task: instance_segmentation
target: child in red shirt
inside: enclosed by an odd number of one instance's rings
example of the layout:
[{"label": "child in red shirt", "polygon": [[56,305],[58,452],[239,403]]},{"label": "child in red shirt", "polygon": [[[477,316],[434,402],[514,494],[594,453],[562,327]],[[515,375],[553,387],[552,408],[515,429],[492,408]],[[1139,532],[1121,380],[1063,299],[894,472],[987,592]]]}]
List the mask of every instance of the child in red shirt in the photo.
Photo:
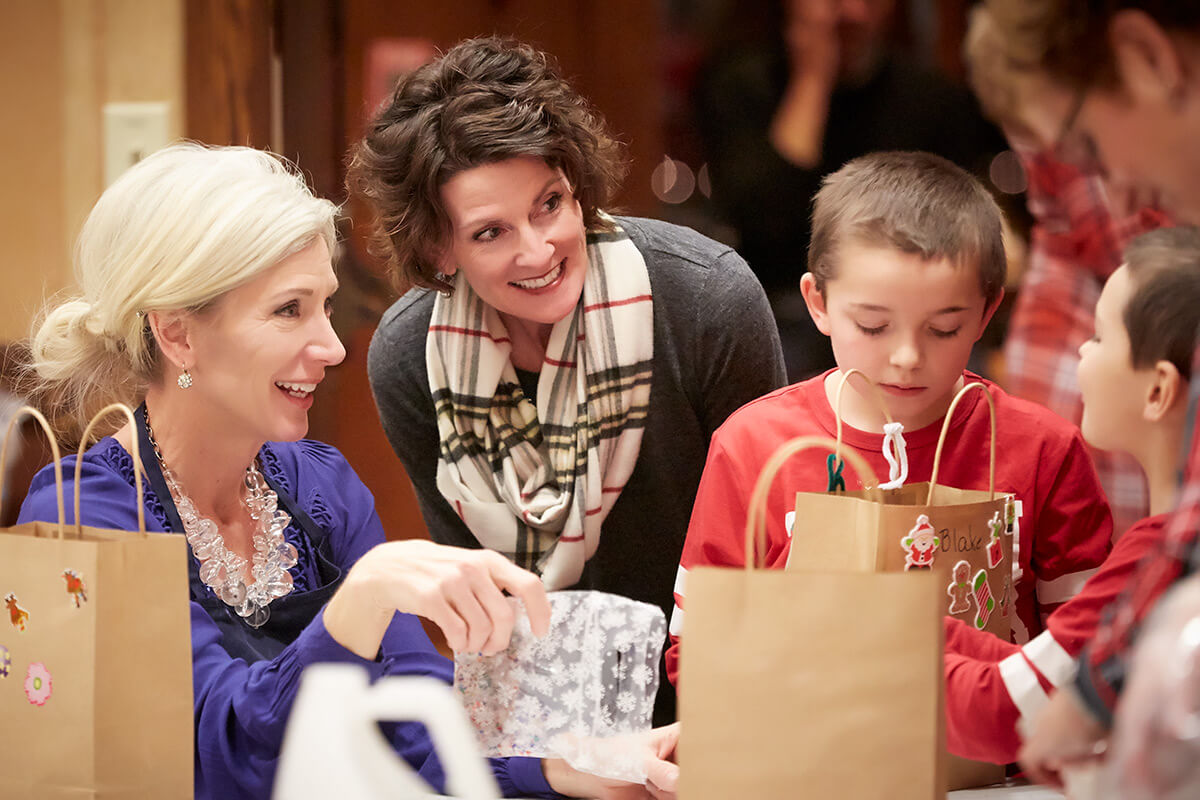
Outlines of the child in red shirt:
[{"label": "child in red shirt", "polygon": [[[845,370],[859,369],[878,384],[895,421],[902,423],[907,447],[907,482],[929,481],[939,429],[954,394],[967,382],[981,379],[964,370],[974,343],[979,339],[1002,297],[1005,265],[998,208],[977,180],[946,160],[926,153],[876,153],[852,161],[826,179],[815,200],[808,271],[800,286],[816,326],[830,337],[839,368],[755,400],[735,412],[714,434],[693,510],[677,580],[666,663],[669,680],[677,682],[688,570],[701,565],[742,566],[746,504],[761,467],[780,444],[800,435],[836,435],[833,400]],[[1010,396],[985,380],[995,399],[997,419],[996,491],[1014,494],[1017,502],[1012,582],[1014,640],[1022,644],[1043,631],[1047,616],[1078,591],[1109,553],[1112,519],[1079,430],[1044,408]],[[988,488],[989,415],[986,401],[975,392],[964,398],[953,415],[938,482],[961,489]],[[767,501],[767,566],[783,568],[791,545],[788,518],[797,491],[826,491],[829,481],[824,454],[804,453],[789,461],[776,477]],[[880,475],[890,475],[884,455],[883,414],[861,380],[850,380],[841,402],[844,445],[857,450]],[[849,467],[843,476],[848,489],[862,485]]]},{"label": "child in red shirt", "polygon": [[1045,631],[1022,647],[980,634],[955,618],[946,617],[947,740],[951,751],[963,756],[1002,763],[1015,760],[1020,743],[1017,728],[1018,718],[1031,719],[1047,702],[1051,691],[1070,687],[1075,671],[1075,656],[1094,635],[1104,609],[1122,593],[1144,555],[1162,548],[1165,520],[1176,499],[1175,469],[1183,453],[1194,332],[1200,324],[1200,228],[1184,227],[1158,230],[1135,239],[1126,250],[1125,264],[1110,277],[1096,306],[1095,336],[1080,348],[1079,381],[1084,403],[1082,433],[1093,447],[1132,454],[1144,469],[1149,482],[1151,515],[1133,525],[1122,535],[1097,574],[1088,581],[1078,595],[1049,617]]}]

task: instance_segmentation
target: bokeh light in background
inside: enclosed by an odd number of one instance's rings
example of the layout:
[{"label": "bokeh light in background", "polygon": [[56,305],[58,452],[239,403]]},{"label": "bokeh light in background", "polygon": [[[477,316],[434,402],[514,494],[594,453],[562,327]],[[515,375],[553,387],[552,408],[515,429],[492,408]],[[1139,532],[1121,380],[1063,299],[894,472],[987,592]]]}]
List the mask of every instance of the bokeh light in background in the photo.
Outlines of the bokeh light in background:
[{"label": "bokeh light in background", "polygon": [[651,187],[656,197],[662,202],[672,204],[681,204],[688,200],[696,189],[696,176],[686,163],[664,156],[663,160],[656,166],[651,176]]},{"label": "bokeh light in background", "polygon": [[993,185],[1000,191],[1006,194],[1013,195],[1019,194],[1025,191],[1028,185],[1026,175],[1018,157],[1012,150],[1004,150],[996,155],[991,162],[989,168],[989,177]]}]

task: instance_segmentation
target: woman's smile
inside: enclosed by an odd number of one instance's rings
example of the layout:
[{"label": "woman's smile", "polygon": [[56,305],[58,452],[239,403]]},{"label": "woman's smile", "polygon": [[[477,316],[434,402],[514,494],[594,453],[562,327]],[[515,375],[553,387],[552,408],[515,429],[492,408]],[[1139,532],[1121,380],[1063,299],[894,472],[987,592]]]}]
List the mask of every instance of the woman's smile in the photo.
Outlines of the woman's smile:
[{"label": "woman's smile", "polygon": [[533,291],[540,291],[548,288],[558,283],[565,272],[565,259],[563,259],[543,275],[530,279],[510,282],[510,285],[526,290]]}]

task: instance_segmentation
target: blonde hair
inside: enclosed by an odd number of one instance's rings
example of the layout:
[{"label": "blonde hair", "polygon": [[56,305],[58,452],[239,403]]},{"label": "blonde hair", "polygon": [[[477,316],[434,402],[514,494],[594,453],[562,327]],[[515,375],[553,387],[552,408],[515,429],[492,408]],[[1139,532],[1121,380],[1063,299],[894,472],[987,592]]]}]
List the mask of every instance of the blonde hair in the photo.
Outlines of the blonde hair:
[{"label": "blonde hair", "polygon": [[337,206],[312,194],[296,168],[275,155],[245,147],[211,147],[189,142],[167,146],[129,169],[102,194],[84,224],[75,248],[74,269],[81,295],[46,308],[32,338],[30,394],[50,413],[63,434],[77,436],[94,412],[115,401],[136,405],[160,372],[158,350],[144,314],[149,311],[202,310],[226,293],[321,237],[333,253]]},{"label": "blonde hair", "polygon": [[968,80],[985,114],[995,122],[1009,125],[1020,124],[1018,115],[1020,100],[1017,84],[1028,71],[1018,68],[1009,57],[1001,31],[997,27],[989,9],[979,5],[971,12],[966,36],[964,42],[964,52],[968,70]]},{"label": "blonde hair", "polygon": [[1118,14],[1128,11],[1142,11],[1166,32],[1193,35],[1200,32],[1200,4],[1186,0],[985,0],[989,23],[993,25],[1010,67],[1018,71],[1038,70],[1068,89],[1114,88],[1118,80],[1116,61],[1109,34],[1110,24]]}]

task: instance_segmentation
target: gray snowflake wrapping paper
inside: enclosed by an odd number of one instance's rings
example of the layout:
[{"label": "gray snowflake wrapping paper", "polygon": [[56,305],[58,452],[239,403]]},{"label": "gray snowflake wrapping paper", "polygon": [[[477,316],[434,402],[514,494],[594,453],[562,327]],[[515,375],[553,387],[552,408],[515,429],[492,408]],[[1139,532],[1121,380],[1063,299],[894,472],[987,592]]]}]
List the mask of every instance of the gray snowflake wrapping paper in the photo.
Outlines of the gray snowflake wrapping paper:
[{"label": "gray snowflake wrapping paper", "polygon": [[575,769],[604,777],[644,783],[646,746],[659,679],[658,666],[666,633],[666,620],[659,607],[595,591],[562,591],[548,594],[552,612],[549,633],[539,640],[532,633],[523,607],[513,598],[516,621],[508,649],[493,656],[456,653],[454,684],[477,734],[485,756],[563,757]]}]

